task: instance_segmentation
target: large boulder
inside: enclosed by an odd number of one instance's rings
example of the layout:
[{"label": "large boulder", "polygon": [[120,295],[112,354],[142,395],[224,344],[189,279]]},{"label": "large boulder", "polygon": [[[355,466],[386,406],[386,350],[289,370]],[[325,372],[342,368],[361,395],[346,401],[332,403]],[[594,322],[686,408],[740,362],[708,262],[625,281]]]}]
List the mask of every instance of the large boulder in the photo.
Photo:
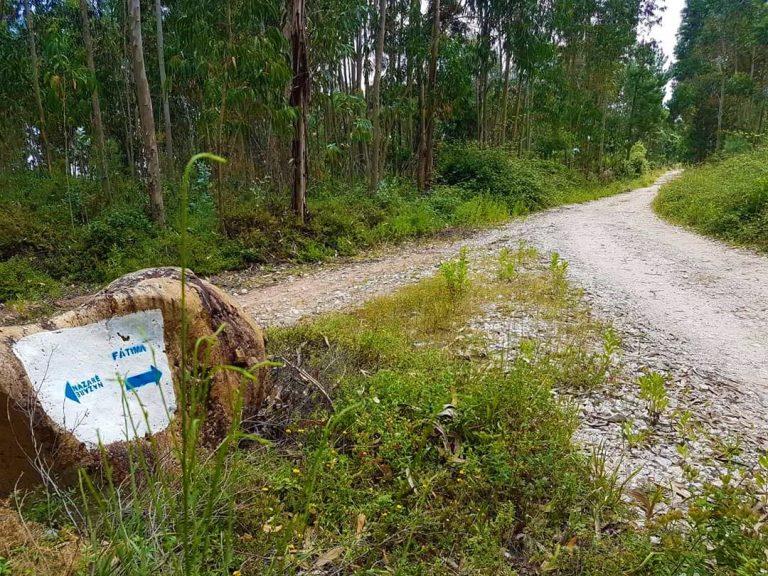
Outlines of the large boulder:
[{"label": "large boulder", "polygon": [[[178,434],[178,421],[175,417],[181,396],[180,362],[182,346],[186,345],[191,357],[198,342],[198,355],[209,367],[234,366],[249,370],[266,360],[263,333],[228,296],[215,287],[191,274],[187,275],[186,306],[188,322],[188,342],[181,342],[181,293],[180,270],[171,267],[139,271],[120,278],[78,308],[36,324],[0,329],[0,405],[5,413],[0,422],[0,493],[38,483],[43,474],[66,482],[77,468],[95,468],[106,453],[115,471],[125,467],[129,445],[145,445],[171,447]],[[266,391],[266,368],[256,368],[254,381],[233,370],[209,370],[209,379],[187,379],[188,386],[208,386],[203,444],[213,445],[223,437],[242,406],[246,417],[258,408]]]}]

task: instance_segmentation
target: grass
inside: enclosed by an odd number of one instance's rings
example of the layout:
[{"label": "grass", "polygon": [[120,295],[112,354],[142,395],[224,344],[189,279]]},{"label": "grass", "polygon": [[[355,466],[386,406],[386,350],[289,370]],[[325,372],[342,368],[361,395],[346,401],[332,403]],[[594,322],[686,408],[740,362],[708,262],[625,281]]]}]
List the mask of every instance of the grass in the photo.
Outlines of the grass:
[{"label": "grass", "polygon": [[663,217],[676,224],[687,226],[698,232],[738,245],[746,246],[764,252],[768,251],[768,149],[761,148],[756,150],[686,170],[681,177],[663,187],[654,203],[655,210]]},{"label": "grass", "polygon": [[[656,493],[636,493],[645,519],[642,523],[623,495],[622,484],[598,453],[584,453],[570,440],[578,420],[566,400],[556,398],[551,391],[610,385],[613,374],[608,359],[618,350],[614,333],[596,321],[564,276],[565,264],[557,257],[542,265],[533,250],[501,252],[497,261],[479,266],[465,255],[444,265],[438,275],[352,311],[269,333],[270,353],[285,366],[275,370],[275,394],[254,420],[231,432],[225,459],[197,459],[191,471],[198,496],[196,514],[211,510],[198,534],[209,546],[192,573],[204,575],[335,574],[556,574],[560,575],[679,574],[756,574],[766,567],[767,529],[762,521],[766,468],[753,475],[726,474],[721,485],[707,485],[691,498],[688,510],[659,511]],[[174,476],[148,471],[133,485],[95,485],[90,500],[103,502],[82,525],[72,525],[56,497],[27,497],[21,512],[37,535],[45,532],[39,525],[55,528],[58,538],[16,546],[8,561],[15,568],[42,550],[71,545],[71,533],[80,534],[79,552],[69,571],[78,574],[178,574],[187,547],[180,535],[180,486]],[[484,337],[467,328],[472,320],[498,309],[537,315],[559,335],[510,342],[500,354],[492,354]],[[69,506],[82,511],[84,504],[74,492]],[[219,479],[210,490],[212,474]]]},{"label": "grass", "polygon": [[[449,148],[441,155],[439,183],[429,194],[419,194],[410,182],[393,179],[385,180],[373,196],[364,184],[333,181],[316,182],[309,196],[310,221],[300,228],[289,214],[288,198],[256,185],[218,191],[208,169],[200,169],[191,183],[189,220],[190,268],[203,275],[249,266],[254,263],[315,262],[352,255],[369,247],[436,234],[447,229],[471,229],[498,224],[512,217],[563,203],[581,202],[624,191],[648,182],[653,175],[607,184],[595,182],[552,162],[513,159],[503,152],[469,147]],[[10,303],[18,311],[35,310],[25,302],[49,301],[68,291],[68,285],[98,286],[135,269],[176,264],[179,260],[179,196],[174,189],[165,190],[170,225],[158,230],[148,218],[145,194],[135,182],[114,176],[114,194],[106,199],[96,182],[60,176],[51,178],[33,174],[0,174],[0,302]]]}]

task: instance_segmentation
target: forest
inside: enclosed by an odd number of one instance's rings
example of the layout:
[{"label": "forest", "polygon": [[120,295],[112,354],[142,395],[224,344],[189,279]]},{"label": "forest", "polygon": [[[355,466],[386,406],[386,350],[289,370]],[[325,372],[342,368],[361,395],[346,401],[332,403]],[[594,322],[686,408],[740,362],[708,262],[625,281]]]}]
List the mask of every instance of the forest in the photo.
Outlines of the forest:
[{"label": "forest", "polygon": [[263,262],[320,260],[393,238],[427,234],[454,221],[455,208],[481,191],[501,199],[502,207],[466,205],[459,220],[477,224],[547,204],[538,191],[551,177],[585,186],[640,174],[648,163],[663,164],[676,155],[678,135],[662,103],[668,75],[658,46],[638,40],[638,29],[660,17],[659,7],[647,1],[469,2],[315,2],[285,6],[278,2],[140,3],[112,2],[6,2],[0,39],[3,119],[0,164],[3,191],[0,254],[5,277],[0,291],[7,300],[26,295],[26,285],[43,294],[58,282],[104,282],[137,267],[173,263],[177,184],[186,158],[201,150],[224,156],[228,163],[204,168],[196,177],[192,223],[199,248],[192,268],[206,274]]},{"label": "forest", "polygon": [[[215,153],[228,162],[202,169],[196,176],[192,222],[200,249],[192,267],[203,273],[283,261],[316,261],[351,253],[388,239],[430,234],[446,226],[477,225],[551,204],[536,191],[552,177],[588,188],[682,160],[702,160],[712,153],[742,151],[757,145],[763,130],[766,94],[766,7],[755,0],[688,2],[673,65],[645,32],[663,17],[665,8],[653,0],[504,0],[421,2],[259,2],[168,3],[4,1],[0,42],[2,137],[0,149],[2,296],[6,299],[56,292],[58,283],[101,283],[137,267],[174,263],[178,181],[184,161],[199,150]],[[500,201],[501,207],[476,199],[478,190]]]},{"label": "forest", "polygon": [[[0,405],[0,575],[127,576],[385,575],[742,576],[768,573],[768,457],[765,446],[768,372],[768,2],[749,0],[0,0]],[[673,52],[659,38],[659,28],[677,36]]]}]

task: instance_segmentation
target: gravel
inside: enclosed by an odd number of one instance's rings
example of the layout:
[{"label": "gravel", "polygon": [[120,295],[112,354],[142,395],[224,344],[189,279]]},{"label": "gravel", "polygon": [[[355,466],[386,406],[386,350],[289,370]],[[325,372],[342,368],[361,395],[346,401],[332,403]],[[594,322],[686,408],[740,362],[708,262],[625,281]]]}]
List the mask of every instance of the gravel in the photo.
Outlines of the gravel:
[{"label": "gravel", "polygon": [[[748,466],[768,447],[768,426],[765,418],[768,401],[768,258],[705,238],[662,221],[653,212],[650,205],[660,185],[679,174],[670,171],[653,186],[585,204],[560,207],[458,240],[442,240],[392,248],[365,260],[316,268],[303,275],[280,275],[271,286],[249,281],[250,290],[243,294],[239,286],[227,287],[252,315],[264,325],[289,325],[307,316],[353,306],[433,274],[439,263],[456,255],[461,246],[468,246],[473,260],[525,240],[546,254],[554,251],[569,262],[568,278],[584,289],[586,300],[599,317],[613,324],[622,338],[621,378],[611,388],[579,394],[559,391],[580,410],[582,424],[576,439],[588,446],[599,446],[626,477],[635,473],[633,484],[649,481],[673,486],[676,494],[687,494],[686,487],[717,476],[730,459]],[[657,424],[650,422],[645,402],[639,398],[636,378],[650,369],[668,374],[670,406]],[[516,335],[540,336],[547,328],[526,318],[509,319],[488,317],[480,322],[490,326],[513,325]],[[635,432],[648,430],[646,440],[631,446],[621,431],[627,421]],[[692,430],[684,431],[680,419],[690,411]]]}]

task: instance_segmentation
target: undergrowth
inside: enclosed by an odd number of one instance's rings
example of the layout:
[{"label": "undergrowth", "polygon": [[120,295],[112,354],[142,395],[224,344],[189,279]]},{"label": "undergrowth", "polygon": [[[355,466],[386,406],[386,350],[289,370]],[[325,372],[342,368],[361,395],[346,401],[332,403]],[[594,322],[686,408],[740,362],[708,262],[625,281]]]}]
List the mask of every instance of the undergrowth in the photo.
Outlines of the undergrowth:
[{"label": "undergrowth", "polygon": [[[512,216],[564,203],[584,201],[627,190],[653,178],[648,173],[639,179],[601,184],[552,162],[514,159],[505,152],[467,147],[445,149],[439,163],[439,183],[428,193],[420,194],[408,180],[386,179],[374,195],[368,192],[365,184],[326,180],[315,183],[308,197],[310,218],[305,226],[297,226],[290,214],[287,196],[275,193],[269,186],[255,185],[219,191],[208,170],[200,170],[191,185],[189,222],[190,268],[203,275],[247,266],[253,263],[315,262],[353,254],[368,247],[436,234],[445,229],[468,229],[498,224]],[[167,228],[157,229],[148,217],[145,195],[136,182],[114,176],[112,196],[105,197],[97,182],[70,177],[16,173],[0,175],[0,280],[0,301],[54,299],[64,284],[101,284],[138,268],[173,265],[179,262],[178,193],[169,185],[165,192],[170,219]]]},{"label": "undergrowth", "polygon": [[705,165],[687,169],[679,178],[663,186],[654,203],[655,210],[662,216],[675,223],[688,226],[699,232],[736,244],[747,246],[764,252],[768,250],[768,149],[762,148]]}]

